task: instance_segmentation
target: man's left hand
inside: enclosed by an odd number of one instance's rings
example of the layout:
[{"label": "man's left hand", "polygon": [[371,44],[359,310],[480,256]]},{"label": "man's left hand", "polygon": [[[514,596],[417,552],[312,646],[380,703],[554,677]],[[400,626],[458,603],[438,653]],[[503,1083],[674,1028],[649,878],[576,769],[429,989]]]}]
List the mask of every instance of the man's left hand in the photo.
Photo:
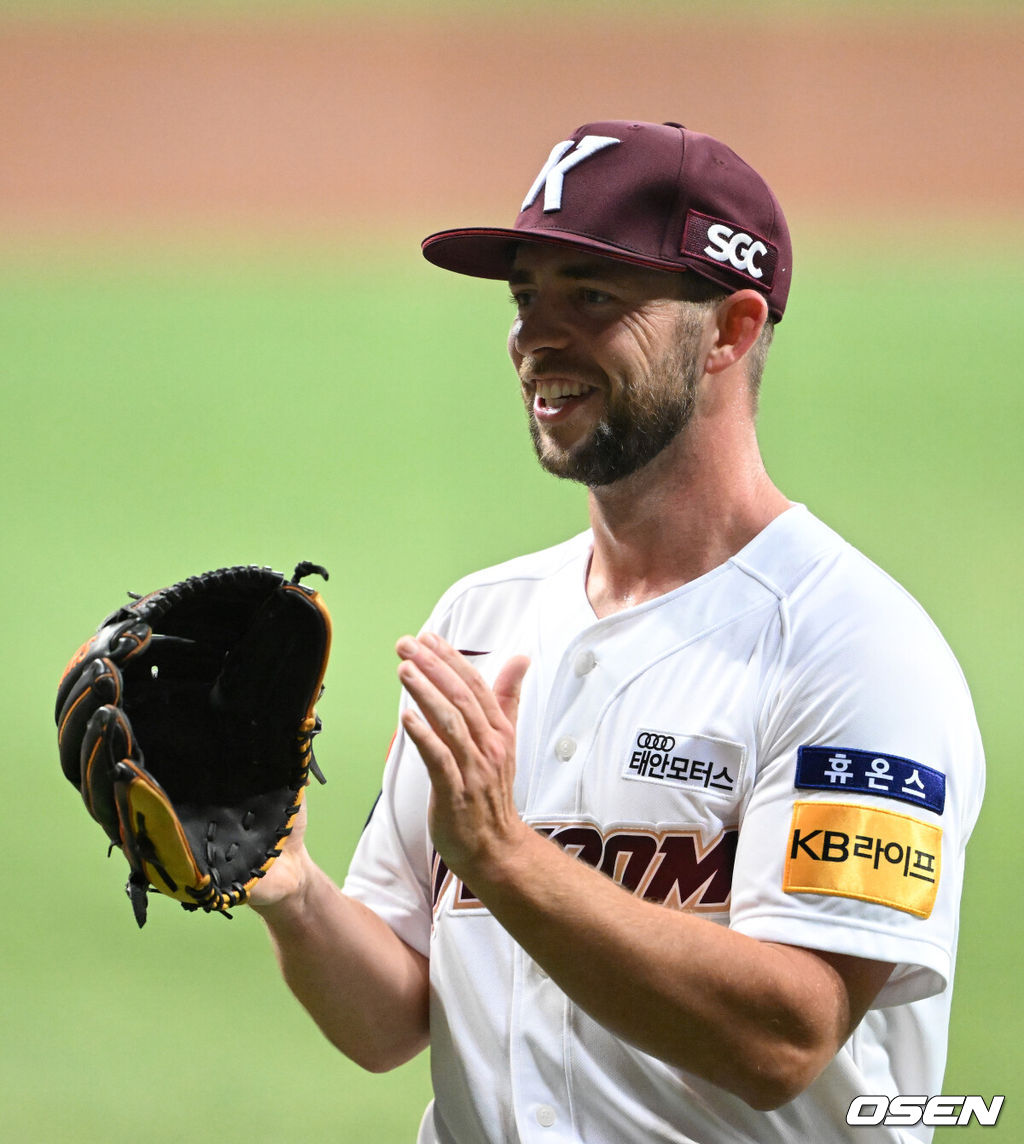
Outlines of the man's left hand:
[{"label": "man's left hand", "polygon": [[489,879],[522,838],[532,833],[520,816],[513,797],[515,769],[516,722],[522,683],[530,662],[524,655],[511,658],[500,670],[492,689],[468,659],[437,635],[427,633],[417,638],[404,636],[395,647],[400,659],[398,677],[420,710],[405,710],[401,723],[417,747],[427,769],[433,790],[428,820],[433,844],[452,872],[466,879],[476,872]]}]

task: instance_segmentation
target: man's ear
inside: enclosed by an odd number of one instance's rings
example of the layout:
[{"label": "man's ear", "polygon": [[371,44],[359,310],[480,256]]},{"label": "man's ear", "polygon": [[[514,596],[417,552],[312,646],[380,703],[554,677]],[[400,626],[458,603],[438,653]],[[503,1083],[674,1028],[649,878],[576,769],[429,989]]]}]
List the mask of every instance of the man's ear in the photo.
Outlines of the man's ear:
[{"label": "man's ear", "polygon": [[705,372],[712,375],[720,373],[737,363],[747,353],[757,340],[768,318],[768,305],[764,297],[755,290],[745,289],[731,294],[720,303],[715,312],[714,339],[705,362]]}]

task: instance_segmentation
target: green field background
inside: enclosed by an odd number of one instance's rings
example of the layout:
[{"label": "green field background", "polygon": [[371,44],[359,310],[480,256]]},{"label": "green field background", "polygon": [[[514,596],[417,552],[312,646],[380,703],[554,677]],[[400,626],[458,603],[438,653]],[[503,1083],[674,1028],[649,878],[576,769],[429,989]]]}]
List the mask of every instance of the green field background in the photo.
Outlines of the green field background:
[{"label": "green field background", "polygon": [[[0,775],[5,865],[0,1002],[0,1141],[53,1144],[344,1142],[400,1144],[411,1141],[430,1090],[426,1056],[388,1076],[365,1075],[329,1047],[280,981],[260,922],[240,909],[232,920],[188,914],[157,898],[140,933],[123,892],[126,869],[59,771],[52,702],[63,664],[104,615],[126,598],[207,568],[252,561],[288,571],[300,559],[325,564],[335,636],[317,752],[329,785],[311,790],[310,850],[340,880],[375,793],[397,706],[394,640],[417,627],[451,580],[475,568],[561,539],[587,525],[582,493],[536,470],[504,341],[511,310],[504,287],[445,275],[420,260],[416,234],[397,231],[377,250],[365,242],[292,252],[118,243],[38,250],[16,242],[0,257],[0,365],[4,663],[0,710],[9,748]],[[1012,241],[943,259],[933,246],[875,247],[828,227],[802,233],[793,295],[766,372],[759,433],[774,480],[879,562],[921,600],[960,657],[975,698],[989,759],[988,799],[970,849],[946,1093],[1007,1094],[998,1128],[939,1129],[935,1141],[1023,1140],[1021,990],[1015,982],[1023,939],[1018,833],[1024,784],[1014,756],[1020,742],[1024,469],[1020,258]]]},{"label": "green field background", "polygon": [[[375,791],[396,703],[392,643],[418,624],[449,580],[472,568],[563,537],[585,525],[581,494],[534,469],[503,341],[509,308],[502,286],[440,275],[411,252],[370,262],[237,259],[233,265],[163,257],[145,264],[106,257],[53,266],[9,265],[2,284],[0,343],[4,346],[5,634],[8,652],[2,701],[10,751],[0,778],[7,815],[0,1095],[5,1139],[29,1141],[408,1141],[429,1091],[425,1059],[383,1078],[363,1075],[327,1046],[279,982],[260,924],[242,909],[232,921],[185,914],[160,898],[139,933],[121,889],[126,871],[57,769],[50,698],[67,656],[122,596],[222,563],[322,561],[333,573],[325,591],[337,625],[318,752],[330,783],[311,792],[311,846],[319,861],[340,877]],[[1022,497],[1019,289],[1014,262],[963,263],[938,286],[927,259],[903,271],[855,261],[837,290],[822,259],[806,259],[766,377],[760,432],[774,478],[903,580],[942,625],[971,679],[990,758],[989,798],[970,855],[947,1092],[1008,1093],[999,1130],[1010,1140],[1021,1121],[1013,1096],[1022,1065],[1019,992],[1013,983],[1022,936],[1016,859],[1021,783],[1012,745],[1020,740],[1019,508]]]}]

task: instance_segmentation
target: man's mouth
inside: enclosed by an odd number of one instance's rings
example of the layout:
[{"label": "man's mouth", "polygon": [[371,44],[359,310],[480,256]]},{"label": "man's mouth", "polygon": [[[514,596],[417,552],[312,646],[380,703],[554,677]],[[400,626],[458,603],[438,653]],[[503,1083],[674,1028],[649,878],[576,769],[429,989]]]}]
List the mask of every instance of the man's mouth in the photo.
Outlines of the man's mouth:
[{"label": "man's mouth", "polygon": [[550,380],[535,380],[533,406],[535,415],[550,417],[563,410],[576,406],[596,391],[596,387],[583,382],[569,379],[554,379]]}]

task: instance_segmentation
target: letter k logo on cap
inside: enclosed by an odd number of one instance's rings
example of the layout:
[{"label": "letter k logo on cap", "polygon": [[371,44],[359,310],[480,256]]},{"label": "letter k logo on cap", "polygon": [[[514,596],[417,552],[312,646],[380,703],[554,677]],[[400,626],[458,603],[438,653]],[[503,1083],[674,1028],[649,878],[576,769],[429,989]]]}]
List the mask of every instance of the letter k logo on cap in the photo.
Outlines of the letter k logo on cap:
[{"label": "letter k logo on cap", "polygon": [[545,213],[561,210],[564,177],[567,172],[586,159],[606,148],[621,143],[618,138],[586,134],[575,146],[572,140],[562,141],[554,147],[523,202],[521,210],[526,210],[535,200],[543,186],[544,190],[543,209]]}]

